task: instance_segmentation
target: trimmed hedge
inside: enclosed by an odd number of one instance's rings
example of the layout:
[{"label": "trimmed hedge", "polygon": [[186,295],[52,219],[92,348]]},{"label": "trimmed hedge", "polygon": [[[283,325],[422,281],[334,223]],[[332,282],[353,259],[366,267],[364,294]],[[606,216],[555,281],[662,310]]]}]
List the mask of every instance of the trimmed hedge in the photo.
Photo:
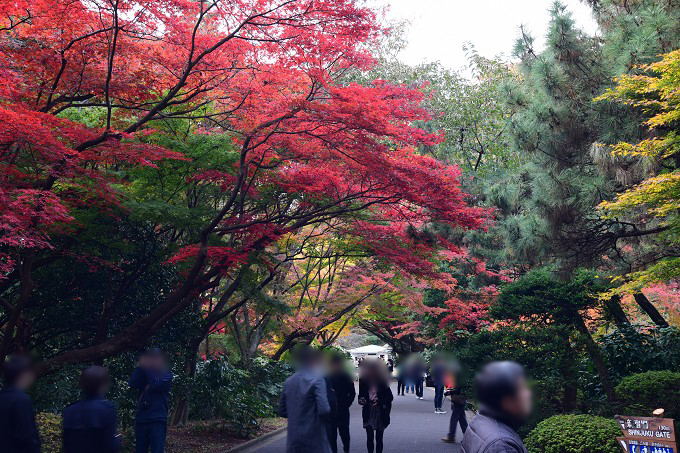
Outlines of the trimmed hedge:
[{"label": "trimmed hedge", "polygon": [[617,396],[622,404],[622,415],[651,416],[653,410],[660,408],[666,409],[663,417],[680,419],[680,373],[669,371],[650,371],[629,376],[621,380],[616,389]]},{"label": "trimmed hedge", "polygon": [[62,429],[61,416],[51,413],[39,412],[41,413],[36,414],[36,420],[41,442],[41,451],[44,453],[60,453],[62,450]]},{"label": "trimmed hedge", "polygon": [[526,439],[526,446],[530,453],[620,453],[620,448],[614,438],[621,435],[621,428],[615,420],[597,416],[587,415],[556,415],[541,422],[530,433]]}]

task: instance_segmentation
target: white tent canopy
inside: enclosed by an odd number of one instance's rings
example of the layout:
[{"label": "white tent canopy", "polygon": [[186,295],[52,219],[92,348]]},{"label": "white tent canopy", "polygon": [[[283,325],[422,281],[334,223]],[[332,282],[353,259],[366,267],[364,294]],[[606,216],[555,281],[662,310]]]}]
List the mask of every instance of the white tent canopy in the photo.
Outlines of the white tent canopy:
[{"label": "white tent canopy", "polygon": [[389,345],[378,346],[380,345],[368,345],[358,348],[352,349],[348,351],[352,357],[353,360],[356,364],[360,360],[364,358],[380,358],[386,362],[391,356],[392,350]]}]

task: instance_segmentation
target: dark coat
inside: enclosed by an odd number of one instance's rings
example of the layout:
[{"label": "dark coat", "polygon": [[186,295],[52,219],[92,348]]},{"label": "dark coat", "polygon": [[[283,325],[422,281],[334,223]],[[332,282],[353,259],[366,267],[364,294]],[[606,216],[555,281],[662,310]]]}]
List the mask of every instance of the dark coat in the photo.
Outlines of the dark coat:
[{"label": "dark coat", "polygon": [[513,424],[509,418],[493,411],[482,408],[477,416],[472,419],[464,435],[462,446],[462,453],[528,453],[520,437],[512,426]]},{"label": "dark coat", "polygon": [[135,421],[138,423],[142,422],[167,421],[168,413],[168,404],[173,376],[171,372],[165,371],[154,371],[138,367],[133,372],[129,380],[130,387],[138,390],[138,401]]},{"label": "dark coat", "polygon": [[347,372],[341,372],[330,376],[330,381],[332,386],[335,391],[338,405],[338,411],[348,411],[350,407],[353,403],[356,396],[356,392],[353,379]]},{"label": "dark coat", "polygon": [[327,421],[332,422],[337,415],[338,411],[338,397],[336,392],[334,388],[330,377],[325,377],[324,380],[326,384],[326,389],[327,397],[330,408],[330,413],[325,417]]},{"label": "dark coat", "polygon": [[87,398],[65,408],[63,415],[63,443],[64,453],[116,453],[120,448],[120,438],[117,434],[117,423],[115,406],[110,402],[101,398]]},{"label": "dark coat", "polygon": [[[393,398],[392,392],[388,384],[382,381],[378,387],[377,396],[378,405],[380,409],[381,424],[385,429],[390,423],[390,416]],[[366,403],[362,405],[362,418],[364,425],[370,422],[371,408],[369,393],[370,384],[363,379],[359,379],[359,393],[358,398],[360,405],[363,399]]]},{"label": "dark coat", "polygon": [[329,415],[331,410],[327,393],[327,385],[322,375],[316,370],[303,368],[294,374],[285,381],[279,404],[279,415],[288,419],[286,453],[330,453],[331,449],[328,440],[325,417]]},{"label": "dark coat", "polygon": [[4,388],[0,393],[0,450],[4,453],[40,453],[40,442],[31,401],[27,394],[20,390],[13,388]]}]

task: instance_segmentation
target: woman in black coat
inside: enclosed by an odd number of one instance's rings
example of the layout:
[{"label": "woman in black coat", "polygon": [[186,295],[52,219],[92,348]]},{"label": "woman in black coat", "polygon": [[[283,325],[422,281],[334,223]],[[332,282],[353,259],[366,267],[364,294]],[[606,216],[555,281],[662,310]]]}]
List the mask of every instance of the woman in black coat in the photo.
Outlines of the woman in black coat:
[{"label": "woman in black coat", "polygon": [[358,401],[362,408],[362,412],[363,424],[367,434],[367,448],[369,453],[382,453],[383,449],[383,437],[384,431],[390,423],[390,415],[393,398],[393,395],[389,385],[389,380],[384,363],[377,361],[372,361],[362,366],[361,373],[359,380],[359,390]]}]

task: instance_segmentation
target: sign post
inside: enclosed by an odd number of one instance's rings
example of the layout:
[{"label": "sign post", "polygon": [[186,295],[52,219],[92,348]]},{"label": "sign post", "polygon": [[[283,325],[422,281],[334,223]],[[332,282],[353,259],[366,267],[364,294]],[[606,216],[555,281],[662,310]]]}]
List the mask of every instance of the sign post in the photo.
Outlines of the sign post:
[{"label": "sign post", "polygon": [[614,416],[621,426],[623,433],[623,437],[617,437],[617,440],[623,449],[625,453],[679,453],[677,447],[673,419],[654,417]]}]

